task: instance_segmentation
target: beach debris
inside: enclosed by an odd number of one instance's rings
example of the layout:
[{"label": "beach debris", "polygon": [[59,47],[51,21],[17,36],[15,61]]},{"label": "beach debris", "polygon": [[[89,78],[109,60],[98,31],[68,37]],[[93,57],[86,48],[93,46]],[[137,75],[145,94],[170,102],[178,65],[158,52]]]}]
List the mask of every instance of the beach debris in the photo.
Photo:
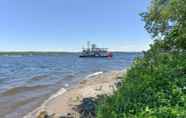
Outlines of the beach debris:
[{"label": "beach debris", "polygon": [[49,115],[48,114],[46,111],[42,111],[41,113],[40,111],[36,118],[54,118],[55,114]]},{"label": "beach debris", "polygon": [[85,78],[89,78],[100,75],[101,74],[103,74],[103,72],[96,72],[94,73],[89,75]]},{"label": "beach debris", "polygon": [[101,95],[98,95],[95,97],[84,98],[81,102],[82,103],[73,108],[73,110],[74,110],[79,113],[79,117],[74,117],[77,118],[96,118],[96,105],[98,105],[101,101],[102,103],[103,98],[107,97],[107,95],[105,94]]},{"label": "beach debris", "polygon": [[80,118],[94,118],[95,116],[96,103],[94,99],[95,98],[90,97],[92,98],[85,98],[83,99],[81,104],[77,106],[76,111],[80,113]]},{"label": "beach debris", "polygon": [[101,91],[103,87],[104,86],[99,86],[99,88],[94,89],[97,91]]},{"label": "beach debris", "polygon": [[122,80],[121,79],[117,79],[114,83],[117,89],[118,88],[122,86]]},{"label": "beach debris", "polygon": [[79,103],[81,98],[80,96],[75,96],[71,98],[74,103]]},{"label": "beach debris", "polygon": [[88,81],[86,80],[82,80],[81,79],[80,84],[84,84]]},{"label": "beach debris", "polygon": [[59,118],[80,118],[74,113],[62,113]]}]

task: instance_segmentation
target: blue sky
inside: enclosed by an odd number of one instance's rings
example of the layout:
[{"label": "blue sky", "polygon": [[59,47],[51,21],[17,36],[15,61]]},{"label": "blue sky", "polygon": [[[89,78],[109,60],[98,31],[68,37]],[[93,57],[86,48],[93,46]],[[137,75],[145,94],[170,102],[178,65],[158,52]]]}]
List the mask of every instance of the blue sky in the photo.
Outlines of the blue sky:
[{"label": "blue sky", "polygon": [[88,41],[95,43],[101,47],[107,47],[111,50],[120,51],[140,51],[148,49],[149,45],[152,41],[149,34],[144,30],[144,24],[139,15],[140,12],[146,11],[149,4],[149,0],[0,0],[0,51],[68,51],[76,51],[81,50],[82,46]]}]

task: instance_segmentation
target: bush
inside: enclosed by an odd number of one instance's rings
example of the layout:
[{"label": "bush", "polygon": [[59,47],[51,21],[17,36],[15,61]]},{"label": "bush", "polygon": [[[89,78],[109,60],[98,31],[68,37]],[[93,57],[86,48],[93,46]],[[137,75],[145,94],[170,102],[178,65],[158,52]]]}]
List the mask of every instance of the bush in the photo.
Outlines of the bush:
[{"label": "bush", "polygon": [[[186,24],[185,19],[176,19],[179,13],[180,17],[185,16],[184,9],[181,13],[178,12],[174,18],[177,24],[174,25],[172,29],[165,29],[164,32],[161,30],[156,30],[153,36],[156,39],[150,49],[146,53],[145,51],[144,57],[140,59],[136,59],[131,67],[128,71],[126,76],[123,79],[123,86],[112,96],[110,96],[102,100],[98,106],[97,104],[97,113],[96,111],[97,118],[186,118],[186,53],[185,49],[186,36],[186,32],[180,32],[181,30],[185,31]],[[152,17],[152,8],[149,12],[145,13],[146,26],[148,26],[153,29],[151,30],[148,29],[150,33],[153,33],[155,25],[161,25],[160,21],[161,22],[165,22],[165,17],[161,17],[157,20],[156,17]],[[179,5],[183,5],[180,7],[186,7],[186,0],[165,0],[168,2],[160,2],[164,0],[153,0],[151,7],[159,4],[163,4],[169,8],[175,8]],[[151,27],[151,22],[149,25],[148,19],[155,24]],[[169,23],[171,18],[172,21],[172,15],[169,20],[167,15],[166,20]],[[170,13],[171,15],[172,11],[165,11]],[[158,38],[160,34],[161,34],[161,38]],[[162,10],[167,10],[166,8]],[[159,20],[159,22],[156,21]]]}]

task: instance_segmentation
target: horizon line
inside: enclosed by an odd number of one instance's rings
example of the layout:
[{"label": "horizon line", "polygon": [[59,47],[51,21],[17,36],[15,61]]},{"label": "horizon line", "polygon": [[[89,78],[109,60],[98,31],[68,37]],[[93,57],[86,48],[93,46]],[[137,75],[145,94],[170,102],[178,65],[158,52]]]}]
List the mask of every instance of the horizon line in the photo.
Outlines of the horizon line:
[{"label": "horizon line", "polygon": [[[28,52],[33,53],[31,52],[36,53],[38,52],[43,53],[48,53],[46,52],[51,53],[76,53],[81,52],[81,50],[75,51],[69,51],[55,50],[47,50],[49,51],[45,50],[18,50],[10,51],[6,50],[8,51],[0,51],[0,53],[8,53],[15,52],[19,53],[20,52],[21,53],[26,52],[30,53]],[[111,52],[142,52],[145,50],[141,51],[128,51],[114,50],[108,50]]]}]

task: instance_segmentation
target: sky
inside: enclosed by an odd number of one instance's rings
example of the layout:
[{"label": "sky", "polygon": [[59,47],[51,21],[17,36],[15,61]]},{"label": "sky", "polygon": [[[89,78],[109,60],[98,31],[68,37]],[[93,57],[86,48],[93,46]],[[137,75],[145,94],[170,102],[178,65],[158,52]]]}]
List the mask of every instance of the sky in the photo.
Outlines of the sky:
[{"label": "sky", "polygon": [[149,34],[145,31],[144,27],[144,23],[139,15],[139,13],[146,11],[149,5],[149,0],[0,0],[0,51],[80,51],[82,47],[86,45],[88,40],[92,43],[96,43],[100,47],[108,48],[114,51],[141,51],[149,49],[149,45],[152,41]]}]

